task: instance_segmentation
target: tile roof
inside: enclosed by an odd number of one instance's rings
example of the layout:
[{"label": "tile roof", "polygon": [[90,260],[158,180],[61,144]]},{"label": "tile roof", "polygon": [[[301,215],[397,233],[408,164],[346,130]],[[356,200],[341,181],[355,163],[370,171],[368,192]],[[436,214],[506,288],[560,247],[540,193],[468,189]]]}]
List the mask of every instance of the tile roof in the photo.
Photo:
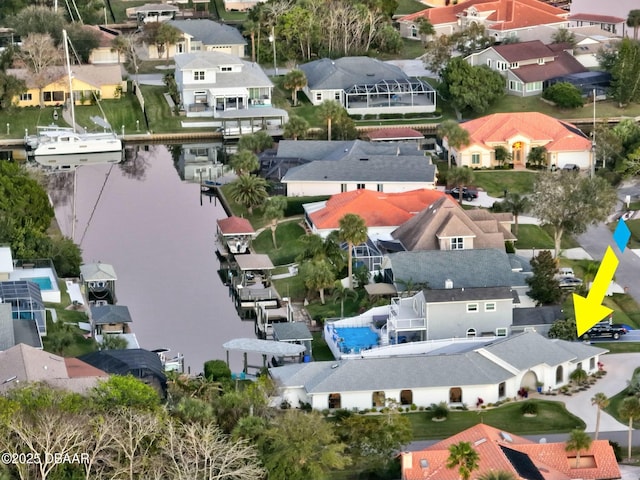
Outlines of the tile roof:
[{"label": "tile roof", "polygon": [[308,215],[317,229],[334,229],[339,227],[339,220],[347,213],[357,213],[365,220],[367,227],[384,226],[399,226],[423,209],[445,195],[443,192],[437,190],[421,189],[397,193],[385,193],[364,189],[357,190],[334,195],[328,200],[323,208]]},{"label": "tile roof", "polygon": [[67,370],[68,376],[71,378],[96,377],[108,377],[107,373],[76,358],[66,358],[64,359]]},{"label": "tile roof", "polygon": [[382,140],[393,140],[416,139],[423,139],[424,135],[419,131],[409,128],[385,128],[366,133],[366,135],[371,141]]},{"label": "tile roof", "polygon": [[231,216],[227,218],[218,219],[217,222],[219,228],[223,235],[254,234],[255,232],[251,224],[247,219],[235,216]]},{"label": "tile roof", "polygon": [[498,223],[498,219],[491,214],[479,216],[475,213],[470,215],[453,200],[451,196],[447,195],[438,200],[404,223],[392,232],[392,237],[402,243],[407,250],[440,250],[440,238],[457,236],[474,238],[473,244],[474,248],[504,248],[504,240],[513,239],[513,235]]},{"label": "tile roof", "polygon": [[498,53],[508,62],[513,62],[550,57],[555,56],[554,52],[550,47],[539,40],[532,40],[532,41],[513,43],[515,44],[504,44],[491,47],[494,51]]},{"label": "tile roof", "polygon": [[471,7],[483,12],[493,11],[487,18],[488,29],[503,31],[518,29],[539,25],[560,23],[569,14],[565,11],[537,0],[469,0],[455,5],[427,9],[402,17],[399,21],[406,22],[414,22],[423,17],[429,19],[434,26],[447,23],[457,23],[459,16],[464,16],[464,11]]},{"label": "tile roof", "polygon": [[499,470],[509,472],[520,479],[535,480],[606,479],[620,478],[620,473],[612,448],[607,440],[595,440],[588,451],[582,453],[581,457],[595,457],[591,468],[572,468],[574,463],[571,452],[565,450],[565,443],[536,443],[524,438],[484,424],[478,424],[420,451],[402,453],[403,478],[407,480],[458,480],[458,470],[446,468],[449,446],[461,442],[469,442],[479,455],[478,468],[473,474],[479,476],[485,473]]},{"label": "tile roof", "polygon": [[[607,15],[594,14],[584,13],[577,13],[569,16],[569,20],[576,21],[582,21],[597,22],[614,24],[621,23],[626,21],[626,19],[619,17]],[[608,34],[609,32],[604,31]]]},{"label": "tile roof", "polygon": [[167,23],[197,40],[208,46],[227,45],[247,45],[246,41],[238,29],[232,26],[216,22],[206,19],[189,19],[185,20],[170,20]]},{"label": "tile roof", "polygon": [[573,125],[556,119],[538,112],[520,112],[516,113],[497,113],[462,123],[462,127],[470,133],[470,146],[478,145],[491,150],[495,145],[504,144],[517,135],[522,135],[534,142],[545,144],[548,151],[579,151],[590,150],[591,143],[588,137]]}]

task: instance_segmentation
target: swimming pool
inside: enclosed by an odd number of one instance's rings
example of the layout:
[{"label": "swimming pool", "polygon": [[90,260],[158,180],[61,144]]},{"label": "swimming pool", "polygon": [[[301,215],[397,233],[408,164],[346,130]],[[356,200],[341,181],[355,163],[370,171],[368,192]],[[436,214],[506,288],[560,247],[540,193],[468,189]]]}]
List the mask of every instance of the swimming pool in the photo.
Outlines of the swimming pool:
[{"label": "swimming pool", "polygon": [[358,353],[362,350],[365,350],[378,345],[379,337],[378,333],[368,326],[363,327],[349,327],[335,328],[335,332],[338,342],[338,346],[343,353]]},{"label": "swimming pool", "polygon": [[52,290],[53,288],[51,280],[49,277],[30,277],[26,278],[22,278],[21,280],[30,281],[35,283],[39,286],[41,291],[48,290]]}]

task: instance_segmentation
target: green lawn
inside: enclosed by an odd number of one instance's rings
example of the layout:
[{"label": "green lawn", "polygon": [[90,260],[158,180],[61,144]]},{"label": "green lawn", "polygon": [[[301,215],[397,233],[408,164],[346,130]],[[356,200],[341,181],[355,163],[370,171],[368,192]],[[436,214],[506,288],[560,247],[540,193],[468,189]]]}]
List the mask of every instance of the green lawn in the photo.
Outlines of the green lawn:
[{"label": "green lawn", "polygon": [[305,233],[304,229],[300,226],[300,220],[297,219],[290,222],[282,223],[277,226],[276,233],[276,240],[278,248],[274,250],[271,229],[267,227],[264,231],[260,233],[252,243],[252,247],[256,252],[268,254],[274,265],[284,265],[293,263],[303,248],[298,240]]},{"label": "green lawn", "polygon": [[212,4],[208,10],[213,13],[217,10],[221,21],[226,22],[236,23],[240,23],[244,22],[247,18],[247,12],[231,11],[225,11],[224,4],[223,0],[212,0],[211,4],[215,3],[215,8]]},{"label": "green lawn", "polygon": [[533,192],[533,186],[536,175],[536,172],[526,171],[498,170],[492,171],[474,171],[475,178],[474,182],[476,186],[486,191],[491,197],[503,197],[505,188],[510,193],[526,194]]},{"label": "green lawn", "polygon": [[322,336],[322,332],[313,332],[313,357],[315,361],[331,361],[335,360],[323,337]]},{"label": "green lawn", "polygon": [[[611,354],[622,353],[635,353],[640,352],[640,343],[636,342],[597,342],[596,346],[602,348],[608,349]],[[615,320],[615,313],[614,318]]]},{"label": "green lawn", "polygon": [[[618,413],[619,408],[623,401],[628,395],[626,387],[625,389],[613,396],[609,398],[610,404],[604,410],[623,424],[628,425],[628,420],[623,420]],[[640,428],[640,421],[634,421],[633,424],[633,428],[636,429]],[[634,376],[640,373],[640,368],[637,368],[634,372]]]},{"label": "green lawn", "polygon": [[[0,138],[7,138],[12,139],[24,137],[26,129],[30,135],[36,134],[36,127],[53,123],[53,119],[54,107],[48,107],[41,109],[37,107],[27,107],[23,108],[13,107],[5,111],[3,109],[3,119],[0,125]],[[59,114],[59,119],[56,123],[61,126],[66,126]],[[7,135],[7,124],[9,132]]]},{"label": "green lawn", "polygon": [[520,411],[522,402],[510,402],[499,407],[476,411],[452,411],[446,421],[440,422],[432,422],[430,412],[409,413],[413,430],[414,440],[420,440],[446,438],[481,422],[518,435],[526,435],[567,432],[577,428],[584,429],[586,425],[582,420],[568,412],[562,402],[539,400],[534,400],[538,405],[538,415],[534,417],[524,417]]},{"label": "green lawn", "polygon": [[402,47],[398,53],[385,53],[381,52],[375,54],[376,58],[384,61],[396,59],[416,59],[424,54],[424,48],[421,41],[404,38],[402,38]]},{"label": "green lawn", "polygon": [[127,20],[126,11],[127,8],[136,7],[141,6],[149,2],[146,0],[110,0],[111,7],[116,18],[115,19],[116,23],[122,23]]},{"label": "green lawn", "polygon": [[113,130],[118,134],[122,134],[122,126],[124,126],[126,134],[135,133],[138,126],[135,121],[139,121],[139,131],[145,132],[146,128],[143,115],[139,104],[134,94],[125,94],[120,100],[101,100],[99,105],[84,105],[75,107],[76,123],[84,128],[88,131],[102,131],[102,128],[97,126],[91,119],[91,117],[103,117],[101,106],[107,120],[111,125]]},{"label": "green lawn", "polygon": [[398,0],[398,5],[395,12],[395,16],[402,15],[406,15],[420,11],[428,8],[426,5],[416,0]]},{"label": "green lawn", "polygon": [[[516,243],[516,248],[521,249],[553,249],[554,245],[553,234],[551,229],[547,227],[543,228],[537,225],[529,224],[519,224],[518,229],[518,240]],[[561,249],[575,248],[580,246],[571,236],[564,234],[561,243]]]}]

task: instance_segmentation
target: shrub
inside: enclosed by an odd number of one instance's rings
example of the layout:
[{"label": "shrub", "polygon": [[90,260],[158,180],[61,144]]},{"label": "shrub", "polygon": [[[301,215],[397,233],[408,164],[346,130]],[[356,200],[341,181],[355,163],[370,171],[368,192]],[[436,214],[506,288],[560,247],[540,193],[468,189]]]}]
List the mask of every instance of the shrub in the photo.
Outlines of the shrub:
[{"label": "shrub", "polygon": [[432,413],[433,418],[448,418],[449,414],[449,408],[446,402],[443,401],[437,404],[431,404],[430,409]]},{"label": "shrub", "polygon": [[334,412],[335,417],[338,421],[346,419],[352,416],[353,412],[350,411],[345,409],[339,409]]},{"label": "shrub", "polygon": [[414,404],[411,404],[410,409],[411,411],[415,411],[417,408],[418,407]]},{"label": "shrub", "polygon": [[579,89],[570,83],[566,82],[558,82],[544,90],[542,97],[545,99],[554,102],[559,108],[575,108],[582,107],[584,103],[581,92]]},{"label": "shrub", "polygon": [[520,408],[522,414],[525,415],[537,415],[538,411],[538,404],[533,401],[529,400],[523,402]]},{"label": "shrub", "polygon": [[374,120],[378,119],[378,115],[376,114],[364,114],[363,116],[363,120]]},{"label": "shrub", "polygon": [[219,360],[211,360],[204,363],[204,374],[206,379],[210,381],[218,381],[224,379],[231,379],[231,372],[228,366],[225,361]]}]

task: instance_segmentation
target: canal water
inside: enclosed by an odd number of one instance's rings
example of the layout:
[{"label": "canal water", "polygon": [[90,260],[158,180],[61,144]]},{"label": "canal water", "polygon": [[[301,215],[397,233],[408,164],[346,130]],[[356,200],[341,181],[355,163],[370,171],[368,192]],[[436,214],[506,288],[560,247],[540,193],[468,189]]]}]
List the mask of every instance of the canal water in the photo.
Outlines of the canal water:
[{"label": "canal water", "polygon": [[[117,275],[116,290],[118,304],[128,306],[133,321],[132,326],[142,349],[169,348],[173,354],[182,353],[185,357],[185,368],[196,374],[203,371],[203,362],[213,359],[227,359],[222,344],[230,339],[244,337],[255,338],[253,322],[240,321],[228,292],[219,277],[215,243],[216,219],[227,217],[219,202],[207,196],[201,196],[198,182],[181,180],[179,171],[185,172],[184,165],[173,160],[171,149],[160,144],[142,148],[123,164],[99,165],[82,165],[73,173],[52,174],[49,191],[61,230],[81,246],[84,263],[101,262],[112,264]],[[231,370],[238,373],[242,368],[242,353],[230,352]],[[73,223],[75,190],[75,229]]]}]

